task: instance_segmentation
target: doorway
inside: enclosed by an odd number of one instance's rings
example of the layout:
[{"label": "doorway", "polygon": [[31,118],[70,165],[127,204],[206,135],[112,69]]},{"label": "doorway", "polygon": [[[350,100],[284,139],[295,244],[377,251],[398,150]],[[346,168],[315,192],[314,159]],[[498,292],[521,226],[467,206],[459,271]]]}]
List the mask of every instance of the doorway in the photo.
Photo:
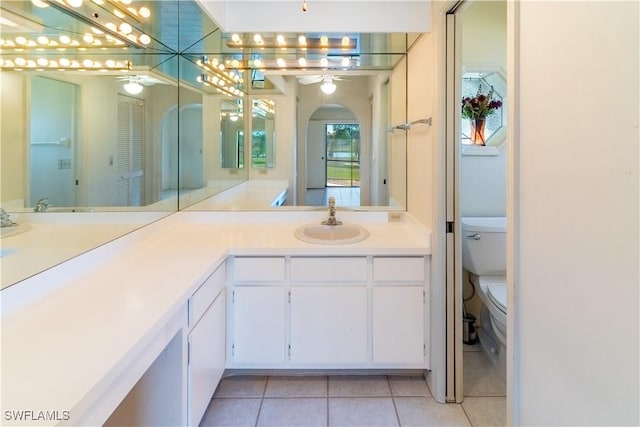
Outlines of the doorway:
[{"label": "doorway", "polygon": [[61,207],[76,207],[76,180],[78,140],[76,131],[79,91],[78,85],[71,83],[38,76],[34,76],[31,80],[30,123],[29,205],[34,206],[39,199],[47,199],[52,206]]},{"label": "doorway", "polygon": [[360,125],[353,123],[349,124],[325,124],[325,131],[326,163],[325,184],[326,187],[336,186],[343,187],[360,187]]},{"label": "doorway", "polygon": [[327,206],[329,196],[335,197],[337,206],[360,206],[361,202],[360,186],[361,182],[360,169],[361,147],[361,126],[352,111],[338,104],[327,104],[317,109],[310,118],[307,127],[306,174],[306,189],[304,204],[311,206]]},{"label": "doorway", "polygon": [[[462,242],[461,217],[506,217],[506,155],[503,143],[495,141],[505,137],[499,126],[482,140],[488,144],[469,146],[465,137],[469,123],[462,123],[461,102],[463,95],[463,77],[469,75],[470,71],[479,71],[473,82],[474,90],[480,92],[479,78],[485,78],[487,68],[499,73],[506,68],[506,2],[461,1],[456,3],[447,13],[447,89],[447,221],[452,227],[447,236],[447,350],[447,401],[462,402],[469,397],[478,398],[491,398],[493,402],[500,402],[494,415],[506,421],[506,383],[475,337],[466,336],[463,341],[463,332],[468,332],[469,321],[474,315],[477,321],[472,320],[474,328],[492,328],[489,324],[480,321],[483,304],[467,273],[462,269]],[[483,89],[494,89],[492,84]],[[501,117],[501,125],[507,122]]]}]

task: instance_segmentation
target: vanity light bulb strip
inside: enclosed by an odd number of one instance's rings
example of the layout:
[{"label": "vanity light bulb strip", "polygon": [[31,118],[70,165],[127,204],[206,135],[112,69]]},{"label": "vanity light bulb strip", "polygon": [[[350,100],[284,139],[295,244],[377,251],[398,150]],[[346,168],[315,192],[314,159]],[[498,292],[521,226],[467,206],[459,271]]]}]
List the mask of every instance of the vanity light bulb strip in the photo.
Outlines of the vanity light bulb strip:
[{"label": "vanity light bulb strip", "polygon": [[[124,2],[131,3],[131,0],[82,0],[41,0],[42,2],[54,7],[62,12],[83,22],[92,27],[96,34],[103,33],[106,40],[116,45],[132,45],[139,48],[145,48],[152,40],[150,36],[137,30],[127,18],[136,24],[140,24],[143,16],[151,16],[151,11],[145,7],[138,9],[129,6],[122,8]],[[111,15],[98,6],[107,5],[114,5]]]},{"label": "vanity light bulb strip", "polygon": [[203,74],[197,78],[198,82],[202,83],[207,86],[211,86],[215,88],[220,92],[232,96],[243,96],[244,92],[239,87],[243,82],[241,75],[237,70],[229,70],[216,58],[210,58],[206,56],[202,56],[197,62],[198,66],[211,74]]},{"label": "vanity light bulb strip", "polygon": [[211,87],[215,89],[219,92],[226,95],[240,97],[245,95],[244,92],[237,87],[228,85],[226,81],[218,76],[212,76],[205,74],[201,74],[203,75],[198,76],[196,80],[206,86]]},{"label": "vanity light bulb strip", "polygon": [[[142,6],[138,8],[132,6],[132,0],[90,0],[97,5],[103,6],[107,3],[113,6],[113,13],[120,18],[124,18],[124,16],[129,16],[140,22],[144,19],[150,18],[151,12],[149,8],[145,6]],[[83,0],[55,0],[60,3],[75,8],[80,8],[83,4]],[[34,6],[41,8],[49,7],[47,0],[31,0]]]},{"label": "vanity light bulb strip", "polygon": [[197,61],[197,65],[206,70],[218,76],[218,78],[223,79],[227,84],[233,85],[243,83],[243,79],[240,73],[232,69],[227,71],[227,67],[216,58],[211,58],[204,56]]},{"label": "vanity light bulb strip", "polygon": [[[148,19],[151,15],[150,9],[145,6],[138,8],[132,6],[132,1],[130,0],[122,1],[124,0],[106,0],[113,8],[113,13],[117,16],[122,19],[126,15],[134,19],[139,22]],[[92,0],[95,4],[104,4],[105,0]]]},{"label": "vanity light bulb strip", "polygon": [[275,112],[275,101],[274,101],[270,99],[256,99],[254,100],[253,101],[253,108],[261,111],[265,113],[266,114],[274,114]]},{"label": "vanity light bulb strip", "polygon": [[103,62],[87,58],[83,59],[76,58],[76,59],[63,58],[57,59],[49,59],[44,57],[32,58],[17,57],[13,59],[9,59],[0,57],[0,69],[5,70],[12,70],[19,71],[32,69],[41,71],[48,70],[63,71],[67,70],[84,71],[111,71],[115,70],[122,71],[127,71],[131,70],[132,66],[131,62],[111,59],[108,59]]},{"label": "vanity light bulb strip", "polygon": [[[232,68],[238,70],[249,70],[254,69],[267,70],[302,69],[319,69],[323,70],[332,69],[354,69],[359,67],[359,58],[355,56],[335,56],[331,57],[324,57],[317,59],[312,59],[305,57],[287,60],[282,57],[270,60],[258,58],[248,60],[228,59],[224,61],[224,68]],[[219,67],[219,62],[215,60],[214,68]]]},{"label": "vanity light bulb strip", "polygon": [[[65,34],[59,35],[42,34],[38,35],[31,35],[32,39],[28,39],[24,36],[18,36],[13,39],[4,38],[0,38],[0,50],[19,50],[30,49],[41,50],[47,48],[62,51],[70,49],[103,48],[125,46],[124,42],[110,35],[104,33],[96,28],[92,28],[92,33],[87,33],[83,34],[81,39],[74,39]],[[130,40],[147,45],[151,42],[151,38],[145,34],[138,36],[130,34],[126,36]],[[115,23],[110,26],[116,28]]]},{"label": "vanity light bulb strip", "polygon": [[324,35],[318,38],[311,38],[304,35],[300,35],[296,37],[287,37],[282,34],[267,38],[259,34],[250,35],[246,34],[242,35],[235,33],[230,35],[226,35],[225,40],[227,47],[234,48],[268,48],[285,50],[289,49],[314,50],[353,50],[357,49],[357,41],[347,36],[339,38]]}]

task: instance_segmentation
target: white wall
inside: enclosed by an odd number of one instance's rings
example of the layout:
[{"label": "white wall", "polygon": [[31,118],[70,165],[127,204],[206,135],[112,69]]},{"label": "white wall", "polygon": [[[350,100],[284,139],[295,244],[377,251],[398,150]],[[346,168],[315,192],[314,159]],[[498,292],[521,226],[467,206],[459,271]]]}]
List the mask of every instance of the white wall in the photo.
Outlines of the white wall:
[{"label": "white wall", "polygon": [[[2,206],[8,210],[17,207],[23,207],[23,200],[27,199],[26,189],[27,185],[24,171],[28,170],[28,161],[25,147],[27,146],[28,132],[27,119],[28,101],[25,96],[27,81],[21,73],[1,72],[0,77],[0,86],[2,93],[0,100],[0,133],[2,144],[0,143],[2,163],[0,170],[1,178],[1,186]],[[14,201],[16,206],[9,206],[8,201]]]},{"label": "white wall", "polygon": [[[407,210],[428,227],[433,228],[433,185],[434,181],[433,162],[433,154],[434,134],[432,126],[419,124],[412,127],[407,133]],[[435,74],[436,61],[435,56],[436,43],[434,37],[424,34],[414,45],[408,53],[407,62],[407,118],[408,122],[430,118],[436,115],[435,102],[436,97]]]},{"label": "white wall", "polygon": [[459,192],[461,216],[506,216],[506,165],[507,153],[503,146],[496,155],[488,156],[462,155],[460,160],[460,181]]},{"label": "white wall", "polygon": [[[405,132],[400,130],[394,130],[390,135],[390,139],[388,151],[388,161],[390,173],[388,185],[389,185],[389,194],[390,204],[393,206],[407,207],[408,176],[407,165],[407,136]],[[407,100],[406,96],[407,82],[407,59],[403,58],[398,63],[394,69],[390,78],[389,89],[389,102],[390,106],[389,117],[389,126],[396,126],[407,122]]]},{"label": "white wall", "polygon": [[464,69],[491,68],[501,67],[504,71],[506,67],[506,1],[473,1],[460,15],[462,26],[461,30],[462,46],[462,64]]},{"label": "white wall", "polygon": [[514,150],[512,201],[514,252],[508,268],[513,272],[514,288],[511,316],[514,366],[512,387],[515,425],[639,425],[639,228],[639,60],[639,2],[508,2],[517,11],[509,35],[516,35],[514,65],[510,67],[511,92],[518,102],[511,111],[517,125],[509,148]]}]

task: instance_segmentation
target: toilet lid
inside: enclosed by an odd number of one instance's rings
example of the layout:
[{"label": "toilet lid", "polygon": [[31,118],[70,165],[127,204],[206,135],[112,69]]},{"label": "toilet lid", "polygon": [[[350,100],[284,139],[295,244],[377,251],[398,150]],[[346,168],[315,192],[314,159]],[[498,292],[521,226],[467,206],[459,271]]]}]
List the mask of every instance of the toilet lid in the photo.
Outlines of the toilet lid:
[{"label": "toilet lid", "polygon": [[487,293],[489,298],[496,306],[498,308],[505,313],[507,309],[507,299],[506,284],[490,284],[488,286]]}]

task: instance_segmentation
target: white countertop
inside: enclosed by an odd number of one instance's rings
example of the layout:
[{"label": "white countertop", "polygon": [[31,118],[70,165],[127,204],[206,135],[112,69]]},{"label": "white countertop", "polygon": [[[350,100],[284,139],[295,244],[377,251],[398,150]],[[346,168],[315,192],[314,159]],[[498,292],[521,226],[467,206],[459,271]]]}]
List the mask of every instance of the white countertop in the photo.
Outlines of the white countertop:
[{"label": "white countertop", "polygon": [[18,223],[17,233],[7,234],[0,239],[1,257],[1,284],[0,289],[18,282],[91,249],[110,241],[167,215],[167,212],[100,212],[66,213],[48,212],[39,214],[25,213],[15,216]]},{"label": "white countertop", "polygon": [[85,416],[94,405],[113,405],[117,403],[100,400],[99,390],[104,390],[117,380],[127,365],[133,363],[141,343],[149,340],[182,308],[191,294],[228,255],[428,255],[430,251],[430,232],[405,213],[402,222],[387,222],[387,213],[339,212],[338,219],[363,225],[370,233],[368,240],[346,245],[317,245],[297,240],[293,234],[298,225],[317,223],[326,218],[325,212],[178,212],[167,217],[2,291],[2,411],[22,409],[71,411],[72,420]]},{"label": "white countertop", "polygon": [[266,210],[273,206],[274,202],[286,196],[288,189],[288,182],[285,180],[250,180],[218,193],[199,202],[191,204],[184,210],[191,211],[231,210],[235,211],[258,210]]}]

